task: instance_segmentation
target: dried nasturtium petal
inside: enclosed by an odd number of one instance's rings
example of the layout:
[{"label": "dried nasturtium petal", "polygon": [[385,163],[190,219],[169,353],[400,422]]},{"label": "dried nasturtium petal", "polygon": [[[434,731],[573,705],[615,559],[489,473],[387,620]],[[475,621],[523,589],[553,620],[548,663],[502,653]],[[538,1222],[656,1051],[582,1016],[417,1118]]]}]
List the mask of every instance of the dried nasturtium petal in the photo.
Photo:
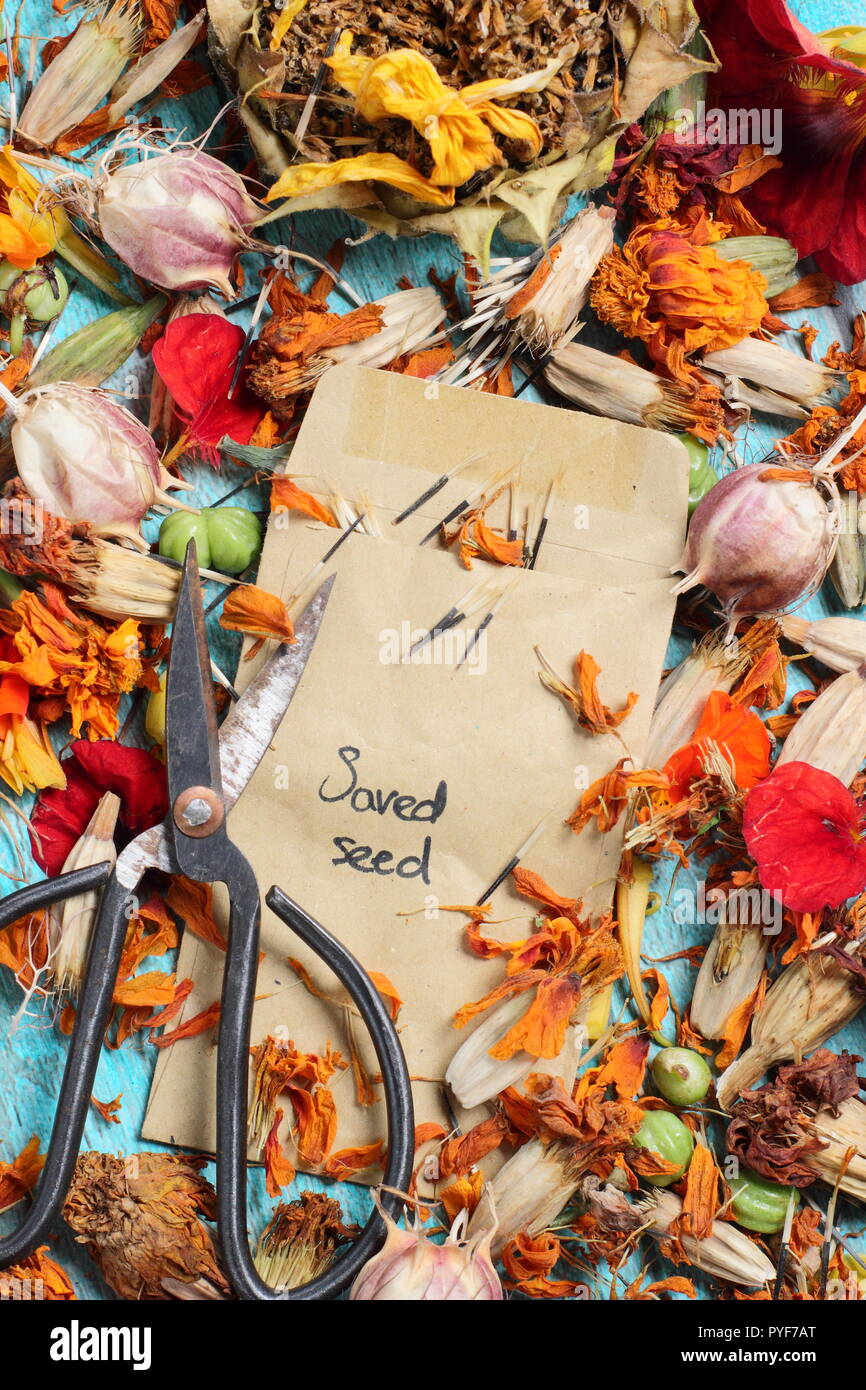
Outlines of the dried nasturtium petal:
[{"label": "dried nasturtium petal", "polygon": [[839,779],[806,763],[793,761],[780,766],[747,794],[743,816],[743,833],[748,851],[755,861],[762,887],[796,912],[815,912],[824,907],[836,908],[866,887],[866,841],[862,838],[859,807],[851,794]]},{"label": "dried nasturtium petal", "polygon": [[282,642],[294,642],[294,630],[285,605],[280,598],[254,585],[238,585],[229,595],[224,604],[220,622],[223,628],[248,634],[260,639],[272,639]]},{"label": "dried nasturtium petal", "polygon": [[0,1213],[21,1200],[34,1187],[46,1159],[40,1154],[38,1137],[34,1136],[11,1163],[0,1162]]}]

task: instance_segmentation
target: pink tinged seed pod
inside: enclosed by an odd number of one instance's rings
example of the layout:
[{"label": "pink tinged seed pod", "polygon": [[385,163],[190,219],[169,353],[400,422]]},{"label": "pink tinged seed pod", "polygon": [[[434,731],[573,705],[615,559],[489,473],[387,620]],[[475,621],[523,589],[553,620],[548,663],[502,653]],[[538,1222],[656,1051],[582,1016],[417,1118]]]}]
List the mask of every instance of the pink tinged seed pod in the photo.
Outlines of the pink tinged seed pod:
[{"label": "pink tinged seed pod", "polygon": [[421,1229],[402,1230],[383,1212],[387,1233],[384,1247],[363,1268],[352,1286],[349,1300],[362,1301],[503,1301],[503,1290],[489,1253],[492,1231],[486,1230],[469,1242],[463,1238],[467,1214],[461,1211],[443,1245],[434,1244]]},{"label": "pink tinged seed pod", "polygon": [[836,519],[816,483],[768,477],[768,465],[760,462],[739,469],[720,480],[698,504],[691,521],[683,557],[678,567],[686,576],[674,589],[678,594],[702,584],[720,598],[730,619],[745,615],[778,612],[819,586],[832,558],[836,536]]},{"label": "pink tinged seed pod", "polygon": [[91,524],[95,534],[125,539],[147,550],[138,528],[143,515],[156,503],[177,507],[185,506],[165,493],[164,488],[188,486],[163,469],[157,448],[145,427],[125,408],[97,389],[57,382],[6,400],[15,414],[10,436],[18,472],[31,497],[52,515]]},{"label": "pink tinged seed pod", "polygon": [[132,271],[159,288],[178,292],[211,287],[230,298],[235,293],[228,277],[237,253],[248,243],[247,233],[258,217],[258,210],[239,176],[226,165],[196,149],[166,153],[120,167],[107,177],[97,194],[98,223],[102,237]]}]

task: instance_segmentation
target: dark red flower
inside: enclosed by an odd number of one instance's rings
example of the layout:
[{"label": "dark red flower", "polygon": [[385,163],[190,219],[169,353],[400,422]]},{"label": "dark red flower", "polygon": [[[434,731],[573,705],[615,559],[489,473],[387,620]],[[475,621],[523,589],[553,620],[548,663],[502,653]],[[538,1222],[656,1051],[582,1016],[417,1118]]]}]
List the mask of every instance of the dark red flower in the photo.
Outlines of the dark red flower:
[{"label": "dark red flower", "polygon": [[66,789],[48,789],[40,794],[32,815],[31,845],[34,858],[47,875],[59,874],[70,851],[83,832],[102,794],[110,790],[122,800],[118,823],[132,836],[162,820],[167,811],[167,787],[165,766],[145,750],[120,744],[111,740],[89,741],[79,740],[71,743],[70,756],[62,762],[67,779]]},{"label": "dark red flower", "polygon": [[831,56],[821,41],[794,18],[782,0],[697,0],[702,27],[721,62],[721,69],[710,78],[707,104],[723,110],[781,113],[781,167],[765,175],[749,190],[748,206],[769,230],[789,238],[802,257],[813,253],[820,268],[847,285],[866,278],[866,71]]},{"label": "dark red flower", "polygon": [[228,393],[245,336],[240,327],[215,314],[189,314],[170,322],[161,337],[154,343],[152,354],[157,370],[171,397],[189,439],[214,466],[219,466],[219,454],[215,447],[226,435],[239,444],[248,444],[264,412],[264,406],[252,395],[241,378],[230,399]]},{"label": "dark red flower", "polygon": [[837,778],[804,762],[789,762],[777,768],[749,792],[744,803],[743,830],[746,845],[757,866],[761,885],[790,909],[800,912],[816,912],[825,907],[835,908],[862,891],[866,883],[866,842],[861,836],[860,809],[845,785]]}]

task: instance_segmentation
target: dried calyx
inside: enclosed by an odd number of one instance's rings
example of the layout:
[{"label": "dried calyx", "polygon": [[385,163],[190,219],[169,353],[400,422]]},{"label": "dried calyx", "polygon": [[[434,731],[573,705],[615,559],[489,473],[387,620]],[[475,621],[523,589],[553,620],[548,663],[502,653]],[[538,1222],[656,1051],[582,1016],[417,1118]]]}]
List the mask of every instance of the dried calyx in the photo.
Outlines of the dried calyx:
[{"label": "dried calyx", "polygon": [[570,342],[556,348],[544,372],[545,379],[556,392],[579,407],[592,413],[659,430],[677,433],[690,432],[709,441],[714,440],[724,420],[717,390],[709,387],[694,387],[664,378],[631,362],[577,342]]}]

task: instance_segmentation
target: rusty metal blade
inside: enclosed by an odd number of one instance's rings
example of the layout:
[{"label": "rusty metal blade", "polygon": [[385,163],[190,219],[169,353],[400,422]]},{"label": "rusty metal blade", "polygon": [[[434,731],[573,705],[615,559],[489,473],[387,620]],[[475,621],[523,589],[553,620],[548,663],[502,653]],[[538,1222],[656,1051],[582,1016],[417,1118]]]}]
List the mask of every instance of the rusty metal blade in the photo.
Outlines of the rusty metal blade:
[{"label": "rusty metal blade", "polygon": [[221,726],[219,738],[224,801],[227,811],[235,803],[247,785],[272,741],[299,684],[318,635],[336,575],[331,575],[321,586],[307,606],[295,627],[295,641],[277,649],[241,696]]}]

